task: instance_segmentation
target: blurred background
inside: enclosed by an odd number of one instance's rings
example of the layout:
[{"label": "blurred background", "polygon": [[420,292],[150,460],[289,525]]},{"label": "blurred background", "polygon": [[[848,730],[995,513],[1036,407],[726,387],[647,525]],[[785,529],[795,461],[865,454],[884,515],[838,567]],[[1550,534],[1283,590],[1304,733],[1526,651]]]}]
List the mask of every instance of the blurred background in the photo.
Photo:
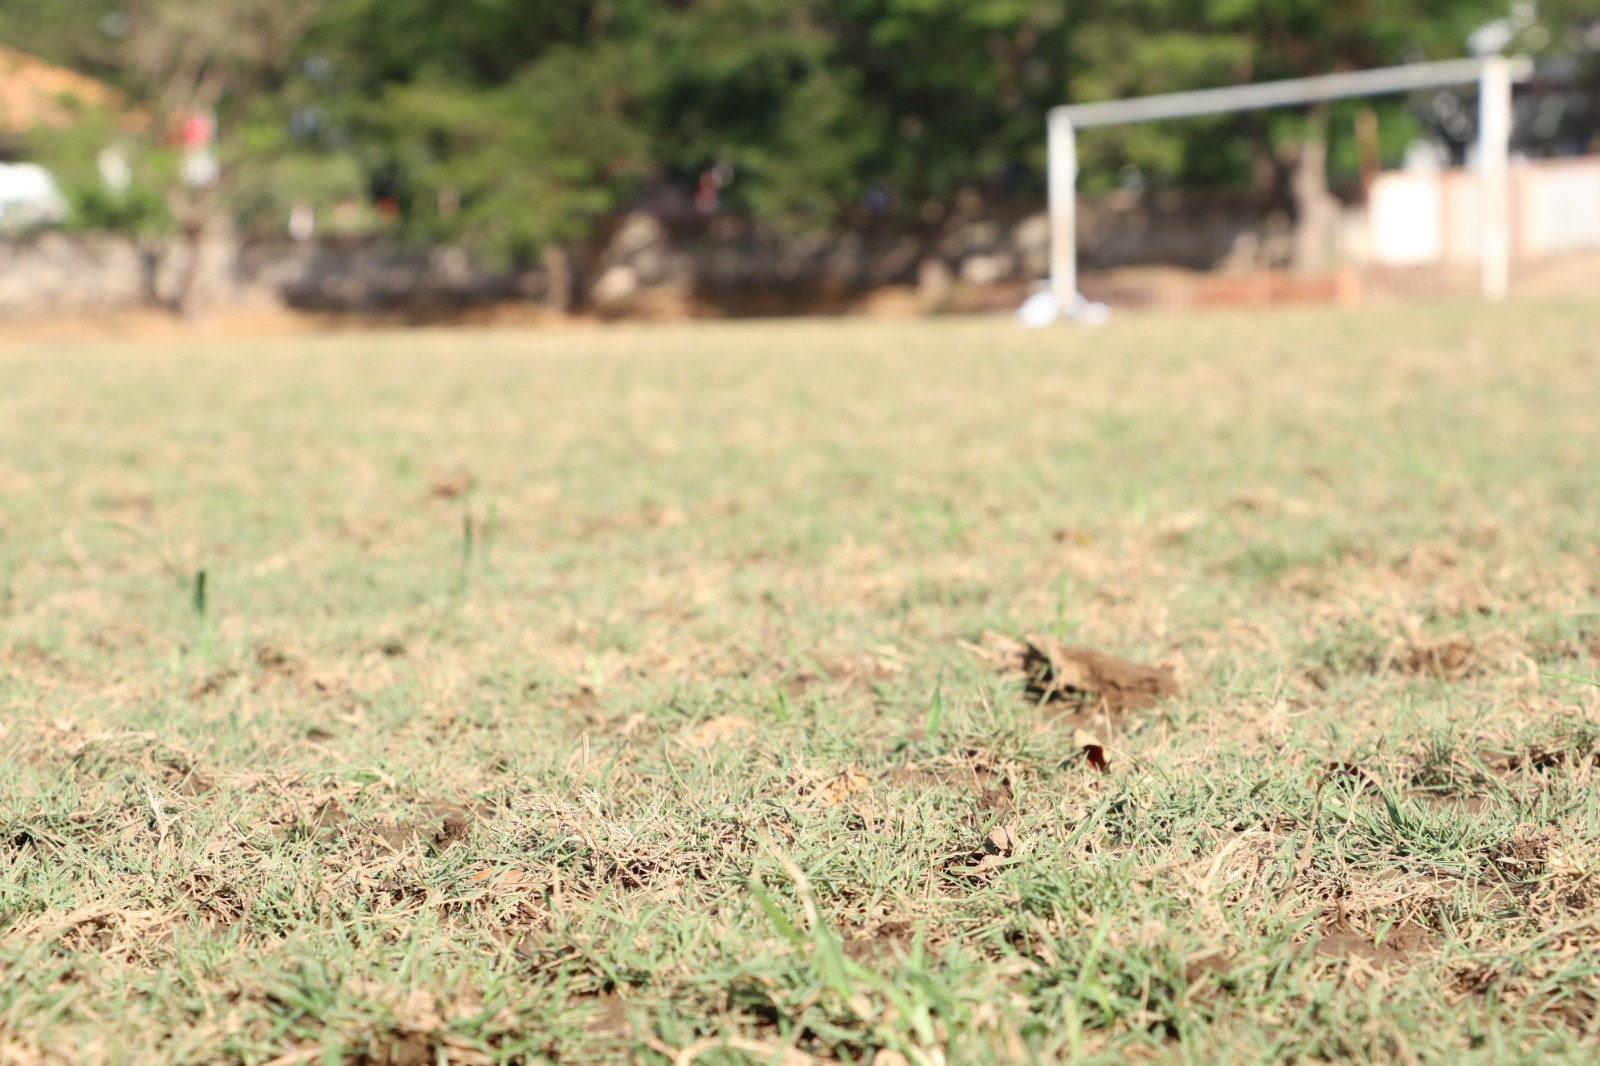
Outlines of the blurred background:
[{"label": "blurred background", "polygon": [[[1518,287],[1600,274],[1600,13],[1590,0],[1124,0],[265,0],[0,0],[0,317],[158,308],[187,315],[246,306],[443,320],[491,307],[558,316],[653,317],[1013,308],[1047,268],[1044,117],[1051,106],[1474,55],[1529,55],[1538,72],[1515,96],[1512,230]],[[1423,296],[1474,291],[1471,153],[1477,130],[1475,87],[1348,103],[1084,131],[1078,226],[1086,295],[1130,307]]]}]

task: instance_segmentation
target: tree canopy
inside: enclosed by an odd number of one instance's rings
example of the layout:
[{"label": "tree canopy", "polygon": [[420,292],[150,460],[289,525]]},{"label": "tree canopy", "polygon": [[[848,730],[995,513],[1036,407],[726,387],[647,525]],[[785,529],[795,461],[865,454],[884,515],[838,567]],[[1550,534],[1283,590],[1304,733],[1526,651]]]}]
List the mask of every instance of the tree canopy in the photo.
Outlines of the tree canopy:
[{"label": "tree canopy", "polygon": [[[76,0],[8,0],[0,10],[0,40],[118,84],[149,120],[145,142],[131,148],[146,184],[172,183],[173,165],[161,162],[174,114],[201,109],[219,117],[227,208],[241,225],[282,222],[293,203],[376,202],[391,226],[422,239],[464,239],[488,254],[524,261],[549,246],[602,236],[621,210],[645,201],[688,209],[691,196],[795,230],[887,216],[934,230],[963,205],[1042,194],[1044,113],[1054,104],[1272,79],[1464,54],[1469,36],[1496,22],[1510,28],[1503,47],[1562,57],[1592,81],[1598,34],[1581,0],[1549,0],[1544,9],[1504,0],[608,0]],[[1305,115],[1286,112],[1096,131],[1083,142],[1085,184],[1268,185],[1284,176],[1283,146],[1305,135]],[[1394,156],[1427,119],[1398,101],[1385,104],[1385,151]],[[42,137],[35,150],[79,159],[82,146]],[[1353,171],[1353,150],[1335,145],[1334,164]]]}]

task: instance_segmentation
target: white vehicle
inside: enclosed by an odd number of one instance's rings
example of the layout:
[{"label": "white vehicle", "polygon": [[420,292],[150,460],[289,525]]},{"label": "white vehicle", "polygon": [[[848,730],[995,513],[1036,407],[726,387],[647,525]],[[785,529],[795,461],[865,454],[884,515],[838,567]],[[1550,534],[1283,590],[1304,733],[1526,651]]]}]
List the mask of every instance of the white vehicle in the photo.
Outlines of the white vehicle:
[{"label": "white vehicle", "polygon": [[0,164],[0,231],[13,231],[63,222],[70,210],[51,173],[35,163]]}]

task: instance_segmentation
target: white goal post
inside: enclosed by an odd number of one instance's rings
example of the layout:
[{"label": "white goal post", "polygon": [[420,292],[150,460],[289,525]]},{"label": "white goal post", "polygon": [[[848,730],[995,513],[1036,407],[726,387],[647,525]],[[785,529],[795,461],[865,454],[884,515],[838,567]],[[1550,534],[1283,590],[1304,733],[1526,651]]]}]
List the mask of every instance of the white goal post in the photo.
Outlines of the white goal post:
[{"label": "white goal post", "polygon": [[1048,188],[1051,242],[1050,289],[1059,311],[1070,314],[1077,305],[1076,194],[1077,165],[1076,129],[1083,128],[1286,106],[1479,82],[1479,169],[1482,236],[1482,296],[1489,301],[1503,300],[1509,288],[1510,233],[1509,157],[1512,83],[1532,77],[1532,65],[1528,60],[1491,56],[1398,66],[1307,78],[1057,107],[1048,112]]}]

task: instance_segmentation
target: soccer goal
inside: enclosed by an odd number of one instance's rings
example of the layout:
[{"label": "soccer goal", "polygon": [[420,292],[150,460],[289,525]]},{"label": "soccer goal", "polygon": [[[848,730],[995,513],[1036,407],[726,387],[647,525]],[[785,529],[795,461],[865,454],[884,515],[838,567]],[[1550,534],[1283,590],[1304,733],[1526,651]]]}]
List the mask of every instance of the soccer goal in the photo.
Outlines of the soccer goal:
[{"label": "soccer goal", "polygon": [[1050,291],[1059,313],[1070,314],[1084,305],[1077,293],[1076,189],[1077,173],[1076,131],[1083,128],[1300,105],[1339,99],[1396,93],[1475,82],[1479,84],[1479,147],[1477,163],[1480,197],[1482,296],[1489,301],[1503,300],[1509,288],[1510,232],[1509,162],[1512,84],[1532,77],[1532,65],[1528,60],[1491,56],[1383,68],[1315,77],[1057,107],[1048,112],[1049,209],[1051,242]]}]

